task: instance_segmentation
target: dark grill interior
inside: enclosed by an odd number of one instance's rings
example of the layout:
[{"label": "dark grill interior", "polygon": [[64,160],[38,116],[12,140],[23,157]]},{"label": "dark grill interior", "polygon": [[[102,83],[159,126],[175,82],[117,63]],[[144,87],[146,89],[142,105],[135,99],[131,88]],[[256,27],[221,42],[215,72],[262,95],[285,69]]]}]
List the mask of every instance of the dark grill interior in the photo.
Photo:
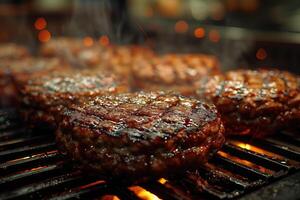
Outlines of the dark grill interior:
[{"label": "dark grill interior", "polygon": [[300,157],[300,138],[290,133],[281,133],[268,139],[262,140],[240,137],[228,141],[224,147],[210,161],[205,167],[201,167],[196,171],[192,171],[176,177],[170,176],[156,180],[147,181],[134,186],[125,184],[120,181],[110,181],[100,177],[82,174],[65,156],[59,153],[56,147],[53,134],[40,131],[29,131],[22,126],[13,109],[0,110],[0,199],[71,199],[75,198],[90,199],[153,199],[157,198],[166,199],[227,199],[241,197],[246,194],[284,177],[299,175]]}]

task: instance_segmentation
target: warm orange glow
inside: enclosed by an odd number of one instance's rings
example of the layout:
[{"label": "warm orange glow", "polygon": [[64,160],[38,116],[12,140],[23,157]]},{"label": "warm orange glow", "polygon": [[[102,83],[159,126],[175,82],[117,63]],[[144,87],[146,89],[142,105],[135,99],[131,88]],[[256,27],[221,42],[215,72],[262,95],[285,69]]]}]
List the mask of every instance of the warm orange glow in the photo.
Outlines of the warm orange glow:
[{"label": "warm orange glow", "polygon": [[167,180],[163,178],[160,178],[158,181],[159,183],[164,184],[168,181]]},{"label": "warm orange glow", "polygon": [[90,183],[86,185],[80,186],[80,189],[83,189],[91,187],[96,185],[103,184],[106,182],[104,180],[100,180],[98,181],[97,181]]},{"label": "warm orange glow", "polygon": [[211,41],[216,43],[219,42],[221,37],[219,31],[214,29],[210,31],[209,34],[209,38]]},{"label": "warm orange glow", "polygon": [[285,158],[281,156],[265,150],[260,148],[256,146],[251,145],[246,143],[240,142],[241,141],[230,140],[230,143],[237,146],[241,147],[241,148],[256,152],[257,153],[264,155],[268,155],[267,156],[276,158],[280,159],[284,159]]},{"label": "warm orange glow", "polygon": [[48,42],[51,38],[51,33],[47,30],[43,30],[39,32],[38,37],[39,41],[42,42]]},{"label": "warm orange glow", "polygon": [[256,53],[256,58],[259,60],[265,60],[267,56],[267,53],[265,49],[261,48],[259,48]]},{"label": "warm orange glow", "polygon": [[189,26],[187,22],[183,20],[179,20],[181,21],[176,22],[175,26],[174,29],[175,27],[175,32],[180,33],[184,33],[188,31]]},{"label": "warm orange glow", "polygon": [[256,164],[244,159],[242,159],[238,157],[234,156],[222,151],[219,151],[216,153],[223,157],[227,158],[233,161],[249,167],[255,169],[256,169],[264,173],[271,174],[275,173],[271,170],[263,167],[259,165],[256,165]]},{"label": "warm orange glow", "polygon": [[106,35],[104,35],[99,38],[99,43],[103,46],[108,46],[110,43],[109,37]]},{"label": "warm orange glow", "polygon": [[197,38],[203,38],[205,35],[205,29],[201,27],[199,27],[195,29],[194,32],[194,36]]},{"label": "warm orange glow", "polygon": [[39,18],[35,21],[34,26],[37,30],[41,30],[45,29],[47,25],[47,20],[46,22],[45,18],[41,17]]},{"label": "warm orange glow", "polygon": [[120,200],[120,198],[114,195],[105,195],[101,197],[100,200]]},{"label": "warm orange glow", "polygon": [[93,45],[94,43],[94,42],[93,38],[89,37],[85,37],[84,39],[83,37],[83,42],[84,46],[89,47]]},{"label": "warm orange glow", "polygon": [[239,143],[238,146],[242,148],[247,150],[251,150],[251,145],[250,145],[246,143]]},{"label": "warm orange glow", "polygon": [[160,198],[159,198],[155,195],[150,192],[139,186],[132,186],[128,188],[130,190],[137,195],[140,199],[145,200],[160,200]]}]

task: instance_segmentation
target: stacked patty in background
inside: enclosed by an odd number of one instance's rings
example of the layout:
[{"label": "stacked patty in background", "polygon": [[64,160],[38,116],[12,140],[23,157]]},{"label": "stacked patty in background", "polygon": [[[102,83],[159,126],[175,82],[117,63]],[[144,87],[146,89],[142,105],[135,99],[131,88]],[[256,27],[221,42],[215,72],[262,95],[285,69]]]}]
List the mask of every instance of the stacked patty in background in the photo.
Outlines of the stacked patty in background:
[{"label": "stacked patty in background", "polygon": [[299,127],[300,117],[300,77],[284,71],[272,70],[262,70],[244,70],[230,71],[222,75],[207,78],[200,81],[200,88],[198,91],[198,96],[211,102],[216,105],[221,115],[226,128],[226,135],[240,135],[249,134],[260,137],[267,134],[271,134],[283,128],[294,127]]},{"label": "stacked patty in background", "polygon": [[25,57],[27,58],[10,60],[11,59],[4,60],[0,60],[0,90],[2,94],[0,98],[2,106],[13,106],[18,104],[18,88],[23,85],[26,81],[30,79],[34,79],[34,77],[39,77],[56,71],[57,72],[70,67],[65,63],[61,62],[61,60],[56,58],[41,58]]},{"label": "stacked patty in background", "polygon": [[8,67],[11,61],[12,62],[29,57],[30,53],[29,52],[25,47],[15,44],[11,43],[6,43],[8,44],[0,44],[0,95],[1,93],[0,102],[0,107],[10,106],[16,103],[16,98],[15,93],[16,95],[14,84],[13,86],[12,80],[10,76],[10,71]]},{"label": "stacked patty in background", "polygon": [[136,90],[157,91],[162,90],[173,91],[177,91],[185,95],[194,95],[196,88],[196,82],[200,79],[207,76],[212,75],[219,74],[220,72],[217,59],[213,56],[198,54],[169,54],[159,57],[155,57],[152,59],[140,59],[135,62],[133,66],[132,74],[133,78],[133,86]]},{"label": "stacked patty in background", "polygon": [[128,88],[127,84],[119,79],[115,76],[104,72],[80,71],[72,70],[74,71],[67,71],[60,73],[54,73],[29,80],[20,90],[22,103],[22,112],[24,117],[27,122],[34,126],[39,125],[47,125],[47,128],[56,128],[55,116],[58,115],[59,111],[66,106],[93,96],[103,95],[109,93],[127,92]]},{"label": "stacked patty in background", "polygon": [[73,66],[80,69],[85,68],[104,69],[112,72],[116,74],[130,79],[131,67],[136,59],[149,59],[154,58],[155,54],[150,48],[134,45],[116,45],[104,46],[100,45],[97,41],[91,40],[88,44],[83,40],[72,38],[56,38],[58,39],[53,39],[41,47],[40,54],[46,57],[58,57],[68,62]]},{"label": "stacked patty in background", "polygon": [[154,175],[157,176],[168,173],[195,167],[206,162],[210,154],[218,150],[224,142],[223,132],[224,128],[220,118],[215,107],[197,100],[174,94],[162,93],[141,93],[127,93],[123,94],[99,96],[90,100],[81,102],[68,107],[64,113],[57,134],[57,140],[59,144],[74,160],[78,161],[86,168],[110,176],[117,176],[134,177]]}]

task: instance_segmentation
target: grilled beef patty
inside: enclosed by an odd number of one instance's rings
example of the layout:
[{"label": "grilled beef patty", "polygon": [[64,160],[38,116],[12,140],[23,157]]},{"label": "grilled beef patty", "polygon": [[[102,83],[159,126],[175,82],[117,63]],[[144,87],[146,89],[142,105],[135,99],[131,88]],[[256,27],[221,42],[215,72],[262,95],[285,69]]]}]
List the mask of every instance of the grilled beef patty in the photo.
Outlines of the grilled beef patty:
[{"label": "grilled beef patty", "polygon": [[18,88],[24,84],[28,79],[45,75],[54,71],[62,70],[68,68],[68,65],[65,64],[58,59],[55,58],[51,59],[45,59],[28,57],[23,59],[17,60],[10,60],[6,59],[0,61],[0,93],[1,91],[0,104],[3,106],[10,106],[18,104]]},{"label": "grilled beef patty", "polygon": [[79,103],[67,108],[64,113],[62,121],[57,131],[57,141],[61,148],[69,154],[74,160],[78,161],[82,164],[83,168],[106,175],[116,177],[122,176],[129,177],[157,176],[189,168],[194,168],[206,162],[210,154],[218,150],[224,142],[223,134],[224,130],[223,125],[215,107],[197,100],[174,94],[160,93],[132,93],[114,94],[92,98],[91,100]]},{"label": "grilled beef patty", "polygon": [[108,93],[115,93],[128,91],[128,86],[116,77],[112,75],[104,73],[94,73],[91,71],[71,71],[73,72],[55,73],[28,81],[21,90],[22,102],[24,109],[23,114],[26,120],[34,126],[41,124],[47,125],[54,128],[56,127],[55,118],[56,116],[63,107],[92,96],[102,95]]},{"label": "grilled beef patty", "polygon": [[196,54],[169,54],[159,57],[158,56],[151,59],[139,59],[134,63],[132,72],[133,76],[133,83],[137,90],[154,91],[164,90],[177,91],[185,95],[194,95],[195,90],[196,86],[195,83],[201,78],[210,75],[218,74],[220,73],[217,60],[215,57],[206,55]]},{"label": "grilled beef patty", "polygon": [[240,135],[247,134],[251,134],[258,137],[274,133],[275,131],[289,126],[294,128],[299,127],[300,117],[300,77],[284,71],[272,70],[262,70],[244,70],[230,71],[225,74],[202,80],[198,92],[199,97],[206,99],[214,103],[217,107],[222,117],[226,130],[226,134],[230,135],[235,134]]}]

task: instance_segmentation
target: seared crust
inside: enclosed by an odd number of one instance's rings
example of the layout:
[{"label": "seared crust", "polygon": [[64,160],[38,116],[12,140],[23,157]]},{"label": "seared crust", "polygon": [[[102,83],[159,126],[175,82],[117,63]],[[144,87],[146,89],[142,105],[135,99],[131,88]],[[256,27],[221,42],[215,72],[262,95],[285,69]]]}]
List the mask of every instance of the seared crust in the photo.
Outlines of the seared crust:
[{"label": "seared crust", "polygon": [[162,90],[172,90],[177,91],[185,95],[194,95],[196,85],[194,84],[201,78],[210,75],[218,74],[220,73],[217,60],[215,57],[206,55],[198,54],[184,54],[180,55],[172,54],[168,54],[163,56],[154,58],[149,60],[144,59],[140,59],[135,62],[133,66],[133,81],[138,90],[145,90],[149,91]]},{"label": "seared crust", "polygon": [[17,60],[4,60],[0,61],[0,90],[2,95],[1,97],[2,105],[8,106],[14,105],[14,106],[18,104],[18,91],[19,87],[23,85],[28,79],[45,75],[54,71],[60,71],[69,67],[58,59],[55,58],[51,59],[45,59],[28,57],[23,59]]},{"label": "seared crust", "polygon": [[224,76],[220,75],[202,80],[198,93],[199,97],[206,99],[214,103],[217,107],[222,116],[227,134],[251,134],[257,136],[263,136],[267,134],[271,134],[285,127],[299,127],[300,115],[300,77],[284,71],[272,70],[262,70],[240,70],[227,72]]},{"label": "seared crust", "polygon": [[[21,89],[22,103],[25,111],[24,115],[28,122],[39,123],[47,123],[55,128],[56,124],[54,120],[61,109],[68,105],[93,96],[102,95],[109,93],[116,93],[129,91],[127,85],[116,77],[112,75],[104,73],[94,73],[91,71],[71,71],[58,74],[56,73],[29,80]],[[32,112],[32,110],[36,110],[36,112]],[[31,118],[29,120],[26,116]]]},{"label": "seared crust", "polygon": [[153,175],[157,176],[171,172],[177,172],[187,168],[194,168],[198,165],[206,162],[210,154],[214,152],[220,148],[224,142],[223,134],[224,130],[223,125],[215,107],[197,100],[188,98],[173,94],[157,93],[144,93],[128,93],[116,95],[108,95],[94,98],[89,101],[83,102],[72,106],[65,110],[62,121],[57,132],[57,140],[62,149],[68,153],[73,159],[80,162],[85,169],[89,169],[110,176],[123,176],[130,177],[149,176]]}]

